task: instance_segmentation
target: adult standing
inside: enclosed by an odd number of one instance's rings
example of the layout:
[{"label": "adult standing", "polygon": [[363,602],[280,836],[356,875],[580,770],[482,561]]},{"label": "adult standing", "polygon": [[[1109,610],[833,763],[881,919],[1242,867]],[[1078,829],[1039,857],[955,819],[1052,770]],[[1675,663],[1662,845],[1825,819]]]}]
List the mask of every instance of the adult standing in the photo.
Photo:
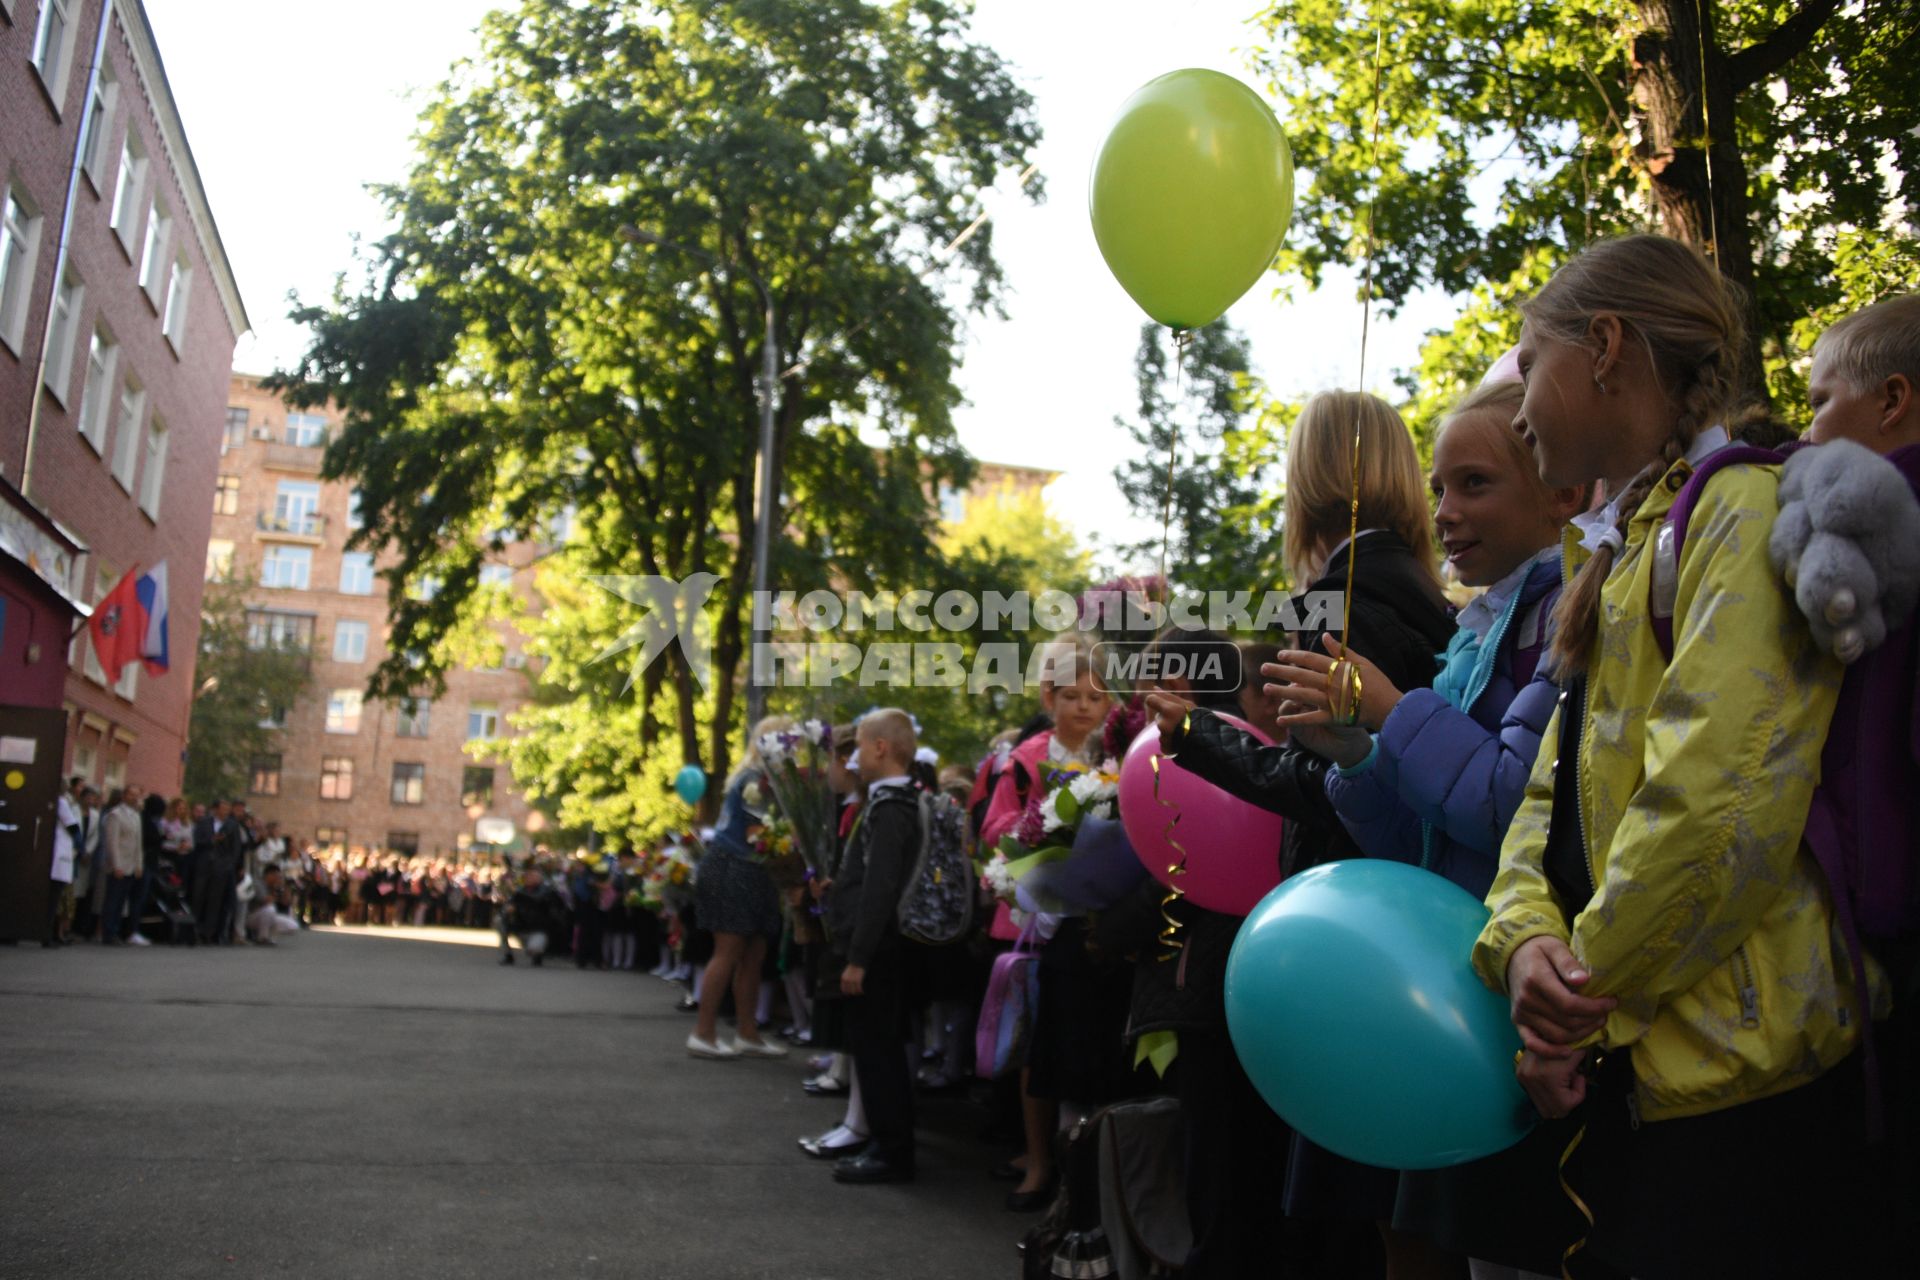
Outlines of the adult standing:
[{"label": "adult standing", "polygon": [[150,943],[141,932],[141,923],[166,851],[166,834],[162,826],[168,803],[156,793],[145,796],[141,812],[142,866],[133,891],[128,941],[135,946],[146,946]]},{"label": "adult standing", "polygon": [[921,841],[919,792],[909,776],[918,744],[909,715],[897,709],[883,708],[863,716],[857,732],[858,773],[867,790],[866,808],[827,901],[835,948],[845,948],[839,985],[846,1000],[846,1031],[873,1141],[865,1151],[836,1162],[835,1180],[858,1184],[910,1181],[915,1173],[913,1083],[905,1052],[910,1009],[904,947],[897,923],[899,900]]},{"label": "adult standing", "polygon": [[[764,736],[791,728],[791,719],[769,716],[754,726],[746,756],[726,787],[719,824],[697,869],[696,906],[699,925],[713,934],[714,951],[700,983],[699,1017],[686,1045],[692,1056],[711,1059],[731,1059],[739,1056],[784,1057],[787,1050],[763,1040],[756,1022],[761,975],[768,946],[782,931],[778,894],[766,868],[752,859],[747,831],[760,822],[773,800],[758,745]],[[734,997],[737,1035],[731,1044],[721,1043],[716,1024],[730,986]]]},{"label": "adult standing", "polygon": [[209,916],[211,912],[211,871],[216,843],[221,837],[228,817],[226,801],[216,801],[211,807],[197,806],[192,835],[192,851],[184,871],[184,879],[199,938],[204,941],[209,938]]},{"label": "adult standing", "polygon": [[141,874],[144,856],[140,816],[135,805],[142,796],[138,788],[131,787],[112,793],[102,825],[102,871],[106,877],[98,939],[106,946],[120,942],[121,925],[128,903]]},{"label": "adult standing", "polygon": [[48,934],[42,945],[49,947],[71,944],[70,930],[75,904],[73,883],[78,870],[77,862],[81,828],[81,808],[78,797],[83,785],[83,779],[77,775],[70,780],[69,788],[57,796],[53,855],[50,872],[52,882]]}]

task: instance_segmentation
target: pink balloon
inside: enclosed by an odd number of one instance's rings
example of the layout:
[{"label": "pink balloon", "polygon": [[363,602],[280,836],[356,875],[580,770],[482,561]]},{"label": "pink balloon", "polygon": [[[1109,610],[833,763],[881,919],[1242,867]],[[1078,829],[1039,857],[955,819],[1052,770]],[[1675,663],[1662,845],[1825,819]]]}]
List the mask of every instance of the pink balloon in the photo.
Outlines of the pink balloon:
[{"label": "pink balloon", "polygon": [[[1131,745],[1122,764],[1119,791],[1120,820],[1137,855],[1157,881],[1171,885],[1168,868],[1181,857],[1169,844],[1167,826],[1177,813],[1179,821],[1171,836],[1186,852],[1186,874],[1178,878],[1183,893],[1200,908],[1245,917],[1279,882],[1279,850],[1283,821],[1280,816],[1229,795],[1163,756],[1156,802],[1152,759],[1161,753],[1158,727],[1150,725]],[[1271,745],[1270,739],[1236,716],[1222,714],[1223,719]]]}]

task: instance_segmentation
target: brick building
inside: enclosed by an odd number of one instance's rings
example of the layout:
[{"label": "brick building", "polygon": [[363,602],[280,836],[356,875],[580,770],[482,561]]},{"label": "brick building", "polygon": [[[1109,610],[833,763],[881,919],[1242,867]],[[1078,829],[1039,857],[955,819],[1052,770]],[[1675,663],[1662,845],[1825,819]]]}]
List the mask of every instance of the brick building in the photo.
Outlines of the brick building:
[{"label": "brick building", "polygon": [[[0,0],[0,689],[0,703],[64,710],[63,771],[177,794],[194,679],[201,580],[233,346],[249,325],[144,12],[138,0]],[[83,637],[68,642],[79,613],[128,571],[163,563],[170,569],[170,671],[152,676],[132,665],[110,688]]]},{"label": "brick building", "polygon": [[[530,815],[503,762],[472,757],[467,742],[508,734],[507,715],[527,701],[531,687],[520,639],[507,624],[496,624],[501,662],[497,669],[453,668],[442,696],[404,708],[363,697],[368,675],[387,653],[387,594],[378,557],[345,549],[356,520],[351,486],[318,478],[325,445],[338,420],[331,411],[292,411],[253,376],[231,376],[206,561],[207,577],[234,572],[253,582],[247,619],[252,642],[303,647],[310,656],[312,679],[308,694],[282,716],[277,752],[251,762],[249,807],[296,836],[331,843],[450,852],[501,835],[498,823],[511,823],[516,836],[527,831]],[[516,543],[494,557],[482,577],[532,599],[534,546]]]}]

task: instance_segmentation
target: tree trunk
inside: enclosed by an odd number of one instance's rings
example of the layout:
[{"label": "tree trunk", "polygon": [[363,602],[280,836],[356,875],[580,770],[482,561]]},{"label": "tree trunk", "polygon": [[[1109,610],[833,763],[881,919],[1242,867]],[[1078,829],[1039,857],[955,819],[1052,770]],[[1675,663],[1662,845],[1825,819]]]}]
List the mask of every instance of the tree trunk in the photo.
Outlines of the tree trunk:
[{"label": "tree trunk", "polygon": [[1716,0],[1636,0],[1642,26],[1631,42],[1629,94],[1637,133],[1636,153],[1649,174],[1661,231],[1696,246],[1709,255],[1746,300],[1747,330],[1743,347],[1739,386],[1743,396],[1768,404],[1753,291],[1755,274],[1745,165],[1734,130],[1739,91],[1726,56],[1715,39]]}]

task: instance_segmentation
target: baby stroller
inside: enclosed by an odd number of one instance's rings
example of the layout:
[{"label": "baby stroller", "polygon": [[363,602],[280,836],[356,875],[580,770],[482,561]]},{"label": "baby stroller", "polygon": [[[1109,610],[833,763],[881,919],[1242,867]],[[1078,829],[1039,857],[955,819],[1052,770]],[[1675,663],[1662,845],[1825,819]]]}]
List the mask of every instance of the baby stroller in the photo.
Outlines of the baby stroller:
[{"label": "baby stroller", "polygon": [[186,901],[185,887],[181,876],[172,863],[163,861],[157,874],[146,912],[137,926],[152,939],[173,944],[197,945],[197,932],[195,916]]}]

